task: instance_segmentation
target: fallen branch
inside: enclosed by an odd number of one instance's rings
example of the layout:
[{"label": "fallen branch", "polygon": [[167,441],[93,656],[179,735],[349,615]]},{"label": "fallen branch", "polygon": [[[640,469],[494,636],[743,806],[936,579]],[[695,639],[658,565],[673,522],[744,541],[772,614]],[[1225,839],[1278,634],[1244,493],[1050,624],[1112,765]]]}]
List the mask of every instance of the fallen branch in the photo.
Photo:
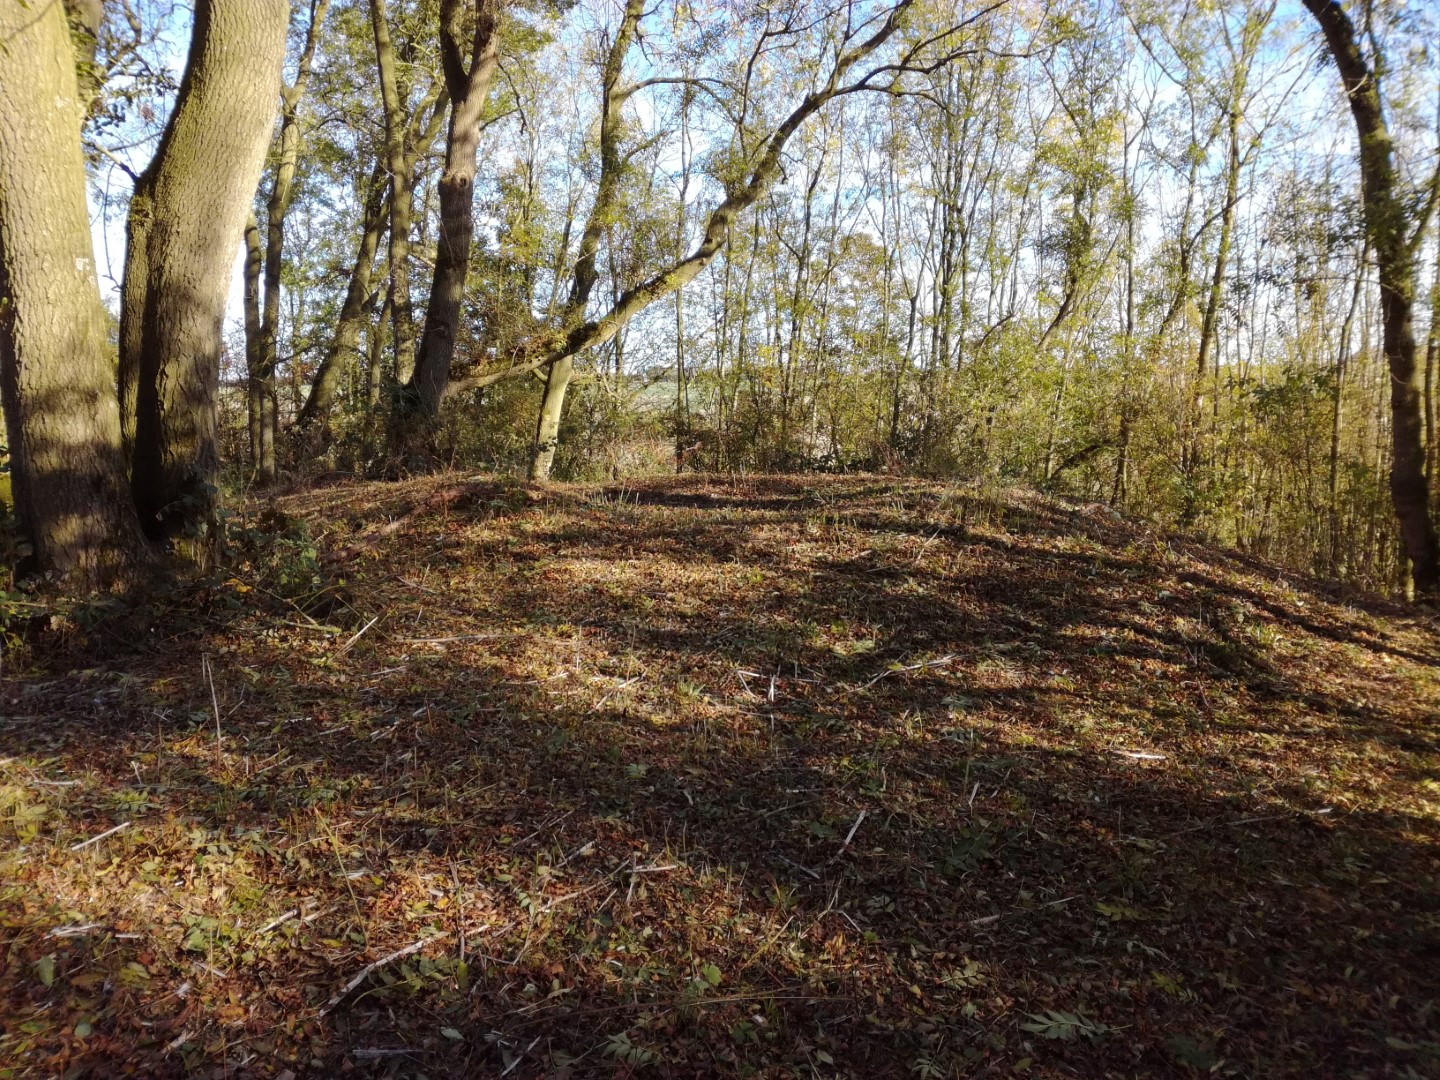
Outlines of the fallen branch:
[{"label": "fallen branch", "polygon": [[953,662],[957,658],[952,654],[933,660],[905,666],[897,666],[889,668],[878,675],[861,687],[861,691],[867,690],[886,677],[895,674],[920,670],[926,668],[944,666]]},{"label": "fallen branch", "polygon": [[417,952],[425,946],[446,935],[434,935],[421,939],[380,959],[373,962],[362,969],[324,1004],[319,1011],[316,1018],[322,1018],[335,1008],[345,997],[360,985],[373,972],[397,960]]},{"label": "fallen branch", "polygon": [[969,925],[974,926],[987,925],[996,922],[1009,915],[1025,914],[1034,912],[1046,908],[1062,905],[1076,898],[1074,895],[1062,899],[1045,903],[1033,908],[1025,908],[978,918],[970,921]]},{"label": "fallen branch", "polygon": [[71,845],[69,850],[73,851],[77,851],[98,843],[103,840],[128,827],[132,823],[128,820],[96,836],[84,841]]},{"label": "fallen branch", "polygon": [[846,836],[840,848],[830,861],[833,862],[839,859],[849,847],[860,826],[869,812],[866,810],[862,809]]}]

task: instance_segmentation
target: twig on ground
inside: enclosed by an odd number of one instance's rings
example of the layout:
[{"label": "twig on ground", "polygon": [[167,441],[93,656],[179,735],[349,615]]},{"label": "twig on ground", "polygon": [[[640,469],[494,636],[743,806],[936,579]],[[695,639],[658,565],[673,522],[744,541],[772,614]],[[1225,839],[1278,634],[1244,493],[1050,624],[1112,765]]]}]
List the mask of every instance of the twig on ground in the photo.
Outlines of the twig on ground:
[{"label": "twig on ground", "polygon": [[498,1076],[504,1077],[514,1070],[520,1063],[528,1052],[540,1041],[541,1036],[537,1035],[524,1050],[519,1053],[514,1059]]},{"label": "twig on ground", "polygon": [[388,964],[418,951],[427,945],[446,935],[437,934],[426,937],[381,958],[369,964],[362,969],[324,1004],[319,1011],[318,1017],[323,1017],[336,1007],[347,995],[360,985],[374,971]]},{"label": "twig on ground", "polygon": [[71,845],[69,850],[76,851],[89,847],[128,827],[132,823],[128,820],[96,836],[86,840]]},{"label": "twig on ground", "polygon": [[417,638],[403,639],[402,643],[407,645],[428,644],[443,644],[463,641],[486,640],[501,638],[509,635],[499,633],[473,633],[431,638]]},{"label": "twig on ground", "polygon": [[777,858],[787,865],[808,875],[817,881],[821,879],[821,875],[817,872],[798,863],[782,855],[777,854]]},{"label": "twig on ground", "polygon": [[886,669],[861,687],[861,691],[867,690],[883,679],[891,675],[915,671],[927,668],[944,666],[954,662],[956,656],[952,654],[934,660],[921,662],[913,665],[898,666]]},{"label": "twig on ground", "polygon": [[997,922],[1003,918],[1012,915],[1032,913],[1039,910],[1064,904],[1076,898],[1074,895],[1061,899],[1045,903],[1033,908],[1023,908],[970,920],[969,925],[974,926],[986,925]]},{"label": "twig on ground", "polygon": [[860,826],[868,814],[868,810],[862,809],[847,834],[840,848],[830,861],[833,862],[839,859],[849,847]]},{"label": "twig on ground", "polygon": [[178,1049],[190,1040],[193,1036],[194,1032],[186,1030],[165,1046],[165,1052],[169,1053]]},{"label": "twig on ground", "polygon": [[51,930],[46,936],[53,938],[61,938],[87,935],[93,931],[105,929],[105,925],[97,923],[61,926]]},{"label": "twig on ground", "polygon": [[202,669],[211,695],[216,727],[216,752],[217,768],[223,768],[223,749],[221,729],[221,716],[210,663],[208,654],[202,656]]},{"label": "twig on ground", "polygon": [[295,908],[286,912],[272,920],[256,932],[258,934],[264,934],[276,928],[299,914],[299,908]]},{"label": "twig on ground", "polygon": [[354,634],[336,651],[331,658],[332,660],[344,655],[365,633],[379,621],[380,616],[375,616],[358,631]]}]

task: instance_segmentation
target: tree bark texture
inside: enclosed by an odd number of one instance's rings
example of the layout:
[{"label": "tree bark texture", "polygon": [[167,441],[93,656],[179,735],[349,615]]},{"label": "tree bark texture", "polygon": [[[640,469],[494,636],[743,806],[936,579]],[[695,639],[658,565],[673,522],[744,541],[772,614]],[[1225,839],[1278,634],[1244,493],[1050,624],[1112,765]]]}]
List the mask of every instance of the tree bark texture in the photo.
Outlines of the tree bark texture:
[{"label": "tree bark texture", "polygon": [[144,543],[128,496],[105,313],[98,294],[79,133],[84,109],[65,10],[60,4],[0,0],[0,390],[9,435],[13,496],[19,525],[32,543],[36,568],[69,576],[87,588],[103,588],[127,584],[145,560]]},{"label": "tree bark texture", "polygon": [[178,98],[154,160],[137,182],[132,199],[122,312],[121,353],[122,404],[133,411],[132,489],[143,529],[153,538],[204,535],[213,521],[219,465],[215,413],[222,322],[233,260],[257,183],[276,110],[289,14],[286,0],[198,0],[188,61]]},{"label": "tree bark texture", "polygon": [[423,424],[435,418],[448,383],[469,262],[474,226],[474,182],[482,118],[499,57],[498,0],[474,0],[475,22],[468,69],[462,48],[461,24],[464,0],[442,0],[440,8],[440,49],[445,82],[451,104],[444,170],[439,180],[440,226],[431,290],[419,352],[406,396]]}]

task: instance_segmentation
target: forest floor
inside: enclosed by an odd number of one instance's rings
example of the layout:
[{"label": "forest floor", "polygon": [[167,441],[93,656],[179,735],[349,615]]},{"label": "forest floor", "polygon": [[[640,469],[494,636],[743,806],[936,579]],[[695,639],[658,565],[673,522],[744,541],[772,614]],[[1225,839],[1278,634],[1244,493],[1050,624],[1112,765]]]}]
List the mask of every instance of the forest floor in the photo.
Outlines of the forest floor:
[{"label": "forest floor", "polygon": [[345,484],[246,506],[233,526],[232,564],[213,579],[130,616],[74,607],[6,648],[0,679],[0,1076],[869,1076],[1440,1076],[1440,637],[1433,621],[1381,601],[1337,597],[1290,573],[1039,496],[876,477],[653,480],[625,486],[511,484],[451,475],[398,484]]}]

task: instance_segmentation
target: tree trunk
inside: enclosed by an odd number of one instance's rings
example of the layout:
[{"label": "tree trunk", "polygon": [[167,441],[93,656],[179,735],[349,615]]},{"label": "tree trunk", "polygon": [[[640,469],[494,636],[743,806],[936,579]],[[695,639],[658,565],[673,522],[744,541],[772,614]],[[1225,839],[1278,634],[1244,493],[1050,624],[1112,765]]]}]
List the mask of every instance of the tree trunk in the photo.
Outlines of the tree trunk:
[{"label": "tree trunk", "polygon": [[259,399],[268,405],[261,412],[259,453],[256,462],[256,481],[262,485],[273,483],[276,477],[276,442],[275,375],[278,364],[278,332],[285,222],[291,203],[300,147],[300,126],[299,107],[307,86],[319,33],[328,12],[330,0],[311,0],[309,21],[294,83],[281,89],[281,121],[274,175],[266,206],[266,239],[264,257],[263,305],[260,331],[258,364],[254,378],[259,382]]},{"label": "tree trunk", "polygon": [[537,424],[537,429],[528,478],[533,481],[547,479],[550,473],[558,445],[558,435],[563,413],[566,392],[573,376],[574,356],[567,356],[559,359],[549,368]]},{"label": "tree trunk", "polygon": [[365,390],[366,396],[366,412],[369,422],[373,422],[379,407],[384,355],[386,342],[386,329],[391,323],[390,301],[388,297],[384,301],[377,320],[371,324],[368,346]]},{"label": "tree trunk", "polygon": [[[643,0],[626,0],[623,18],[605,59],[602,75],[602,106],[599,148],[601,169],[595,197],[581,235],[569,296],[563,314],[563,326],[568,333],[581,325],[598,276],[597,261],[602,236],[612,223],[624,161],[620,152],[624,102],[630,95],[619,86],[626,56],[635,39],[643,10]],[[573,375],[574,353],[549,366],[528,475],[532,481],[547,479],[553,463],[565,398]]]},{"label": "tree trunk", "polygon": [[1437,413],[1434,400],[1436,371],[1440,361],[1440,235],[1437,235],[1435,243],[1435,261],[1432,277],[1430,296],[1431,319],[1426,354],[1425,383],[1427,436],[1427,478],[1433,489],[1440,466],[1440,434],[1436,431]]},{"label": "tree trunk", "polygon": [[467,71],[460,42],[464,0],[442,0],[440,8],[440,43],[442,63],[451,109],[444,170],[437,184],[440,207],[440,227],[433,278],[419,352],[405,398],[419,423],[426,426],[436,418],[450,375],[473,235],[474,201],[473,188],[481,123],[492,79],[498,65],[498,0],[475,0],[475,24]]},{"label": "tree trunk", "polygon": [[131,206],[132,236],[143,235],[144,245],[127,255],[125,289],[128,301],[122,312],[121,386],[133,385],[135,414],[132,489],[143,529],[152,537],[204,537],[212,531],[219,469],[215,411],[222,324],[232,263],[259,176],[276,108],[289,14],[286,0],[198,0],[184,80],[156,156],[136,184]]},{"label": "tree trunk", "polygon": [[343,303],[335,325],[333,339],[315,374],[310,390],[296,421],[299,457],[310,460],[323,453],[329,440],[329,417],[344,374],[360,354],[359,340],[372,300],[371,282],[380,239],[384,232],[387,214],[385,171],[378,162],[371,172],[363,214],[362,234]]},{"label": "tree trunk", "polygon": [[1410,236],[1401,179],[1394,161],[1394,148],[1384,115],[1378,75],[1361,51],[1354,25],[1337,0],[1303,0],[1319,24],[1342,79],[1359,137],[1365,224],[1379,273],[1382,321],[1382,346],[1390,376],[1392,456],[1390,475],[1390,491],[1417,596],[1434,597],[1440,589],[1440,547],[1430,512],[1417,359],[1412,313],[1416,290],[1416,242],[1424,227]]},{"label": "tree trunk", "polygon": [[243,304],[246,357],[246,385],[248,441],[252,475],[259,471],[262,454],[264,403],[263,394],[264,385],[259,376],[261,357],[261,308],[260,303],[261,281],[264,258],[258,222],[252,212],[247,219],[244,235],[245,259],[243,270]]},{"label": "tree trunk", "polygon": [[104,311],[98,292],[86,199],[86,180],[80,145],[82,108],[69,29],[61,5],[35,6],[0,0],[0,38],[6,54],[0,65],[0,389],[8,432],[14,505],[21,530],[32,542],[34,568],[69,576],[86,589],[128,585],[146,559],[145,545],[126,488],[119,415]]},{"label": "tree trunk", "polygon": [[413,197],[410,161],[406,152],[404,106],[396,77],[394,52],[389,31],[388,15],[385,0],[371,0],[371,12],[385,122],[385,160],[391,179],[389,250],[390,276],[388,298],[393,323],[394,377],[398,383],[408,383],[413,373],[415,356],[413,315],[409,274],[409,252]]}]

